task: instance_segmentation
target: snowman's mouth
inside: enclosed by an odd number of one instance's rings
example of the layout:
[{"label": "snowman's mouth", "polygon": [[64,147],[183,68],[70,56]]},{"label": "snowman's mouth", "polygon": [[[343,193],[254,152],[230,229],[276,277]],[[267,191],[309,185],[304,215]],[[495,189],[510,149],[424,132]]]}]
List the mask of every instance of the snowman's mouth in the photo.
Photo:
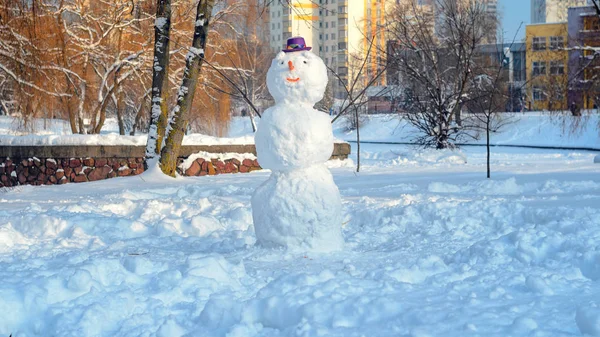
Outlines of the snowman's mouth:
[{"label": "snowman's mouth", "polygon": [[297,78],[287,78],[285,79],[289,82],[297,82],[301,79],[299,77]]}]

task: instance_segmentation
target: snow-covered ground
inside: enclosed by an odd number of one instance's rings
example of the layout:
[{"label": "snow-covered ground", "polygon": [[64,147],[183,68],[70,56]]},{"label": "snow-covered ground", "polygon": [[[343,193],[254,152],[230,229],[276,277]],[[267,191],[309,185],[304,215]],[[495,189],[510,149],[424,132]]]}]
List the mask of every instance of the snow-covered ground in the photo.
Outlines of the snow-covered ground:
[{"label": "snow-covered ground", "polygon": [[[134,136],[123,136],[119,135],[117,121],[113,118],[108,118],[100,134],[88,135],[72,134],[69,124],[65,121],[59,120],[47,120],[44,126],[44,120],[36,120],[30,128],[24,130],[20,125],[16,119],[5,116],[0,116],[0,145],[136,145],[141,146],[146,145],[147,139],[147,134],[138,134]],[[232,136],[224,138],[220,138],[202,134],[190,134],[185,137],[183,143],[185,145],[247,144],[253,144],[252,130],[250,125],[249,128],[244,134],[236,137]]]},{"label": "snow-covered ground", "polygon": [[140,176],[61,186],[27,186],[0,191],[0,336],[287,336],[577,336],[584,332],[600,335],[600,165],[592,163],[595,153],[494,148],[492,180],[485,179],[484,148],[464,148],[462,152],[416,151],[408,146],[363,145],[361,174],[355,174],[351,162],[329,162],[343,199],[345,250],[331,254],[293,254],[256,247],[249,200],[254,189],[268,177],[268,172],[173,179],[146,174]]},{"label": "snow-covered ground", "polygon": [[[527,113],[506,113],[501,115],[507,125],[498,132],[491,134],[490,140],[492,144],[505,145],[550,146],[565,147],[586,147],[600,149],[600,114],[588,114],[578,118],[567,114],[555,115],[539,112],[529,112]],[[416,131],[410,124],[394,115],[372,115],[364,117],[364,124],[361,128],[361,140],[375,142],[412,142],[415,137]],[[336,134],[338,138],[351,141],[356,139],[355,133],[347,131],[343,128],[344,122],[335,123],[338,128]],[[465,143],[476,144],[485,144],[485,135],[480,135],[478,140],[465,139]]]},{"label": "snow-covered ground", "polygon": [[[515,113],[502,115],[511,122],[499,132],[492,134],[490,143],[500,145],[520,145],[600,148],[600,114],[588,114],[580,118],[575,118],[568,115],[550,115],[546,113],[529,112],[525,114]],[[94,144],[113,145],[117,144],[130,145],[145,145],[148,136],[144,134],[133,136],[119,136],[116,120],[109,118],[100,135],[72,135],[66,121],[48,120],[45,129],[43,120],[37,120],[31,134],[24,134],[18,127],[18,122],[10,117],[0,116],[0,145],[61,145]],[[364,117],[361,129],[362,141],[381,142],[411,142],[414,138],[416,130],[395,115],[372,115]],[[218,138],[201,134],[189,134],[184,139],[184,144],[190,145],[205,144],[253,144],[251,123],[249,118],[234,117],[229,125],[228,138]],[[340,140],[354,141],[357,137],[353,131],[346,131],[344,117],[333,124],[335,137]],[[481,138],[477,140],[466,140],[470,143],[485,144],[485,139]],[[260,124],[260,119],[256,118],[256,123]]]}]

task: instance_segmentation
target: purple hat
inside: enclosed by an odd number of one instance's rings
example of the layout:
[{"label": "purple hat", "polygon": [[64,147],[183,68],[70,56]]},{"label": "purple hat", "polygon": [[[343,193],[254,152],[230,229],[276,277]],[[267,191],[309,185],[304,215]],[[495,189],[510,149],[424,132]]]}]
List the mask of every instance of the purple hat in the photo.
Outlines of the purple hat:
[{"label": "purple hat", "polygon": [[292,37],[287,39],[287,44],[286,48],[281,51],[288,53],[286,52],[305,51],[303,50],[309,51],[313,48],[311,47],[307,47],[305,41],[303,37]]}]

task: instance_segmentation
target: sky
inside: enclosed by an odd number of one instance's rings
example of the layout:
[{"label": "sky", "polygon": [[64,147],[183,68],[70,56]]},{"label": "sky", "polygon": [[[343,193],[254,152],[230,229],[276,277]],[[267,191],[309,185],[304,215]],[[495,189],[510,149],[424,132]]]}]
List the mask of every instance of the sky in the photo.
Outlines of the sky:
[{"label": "sky", "polygon": [[[525,37],[525,25],[530,23],[530,0],[498,0],[498,7],[502,16],[502,29],[504,32],[504,40],[512,41],[516,33],[517,35],[516,42]],[[523,22],[523,26],[519,29],[520,22]]]}]

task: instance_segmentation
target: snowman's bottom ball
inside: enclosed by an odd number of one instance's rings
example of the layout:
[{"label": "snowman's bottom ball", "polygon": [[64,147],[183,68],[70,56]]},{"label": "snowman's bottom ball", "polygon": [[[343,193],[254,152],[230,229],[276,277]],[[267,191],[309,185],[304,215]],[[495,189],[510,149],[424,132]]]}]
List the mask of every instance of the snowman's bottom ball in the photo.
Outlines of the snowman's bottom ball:
[{"label": "snowman's bottom ball", "polygon": [[251,200],[254,225],[258,244],[265,247],[285,247],[289,249],[305,250],[325,252],[343,249],[341,198],[338,190],[328,169],[320,164],[308,168],[285,172],[274,172],[267,181],[257,188]]}]

